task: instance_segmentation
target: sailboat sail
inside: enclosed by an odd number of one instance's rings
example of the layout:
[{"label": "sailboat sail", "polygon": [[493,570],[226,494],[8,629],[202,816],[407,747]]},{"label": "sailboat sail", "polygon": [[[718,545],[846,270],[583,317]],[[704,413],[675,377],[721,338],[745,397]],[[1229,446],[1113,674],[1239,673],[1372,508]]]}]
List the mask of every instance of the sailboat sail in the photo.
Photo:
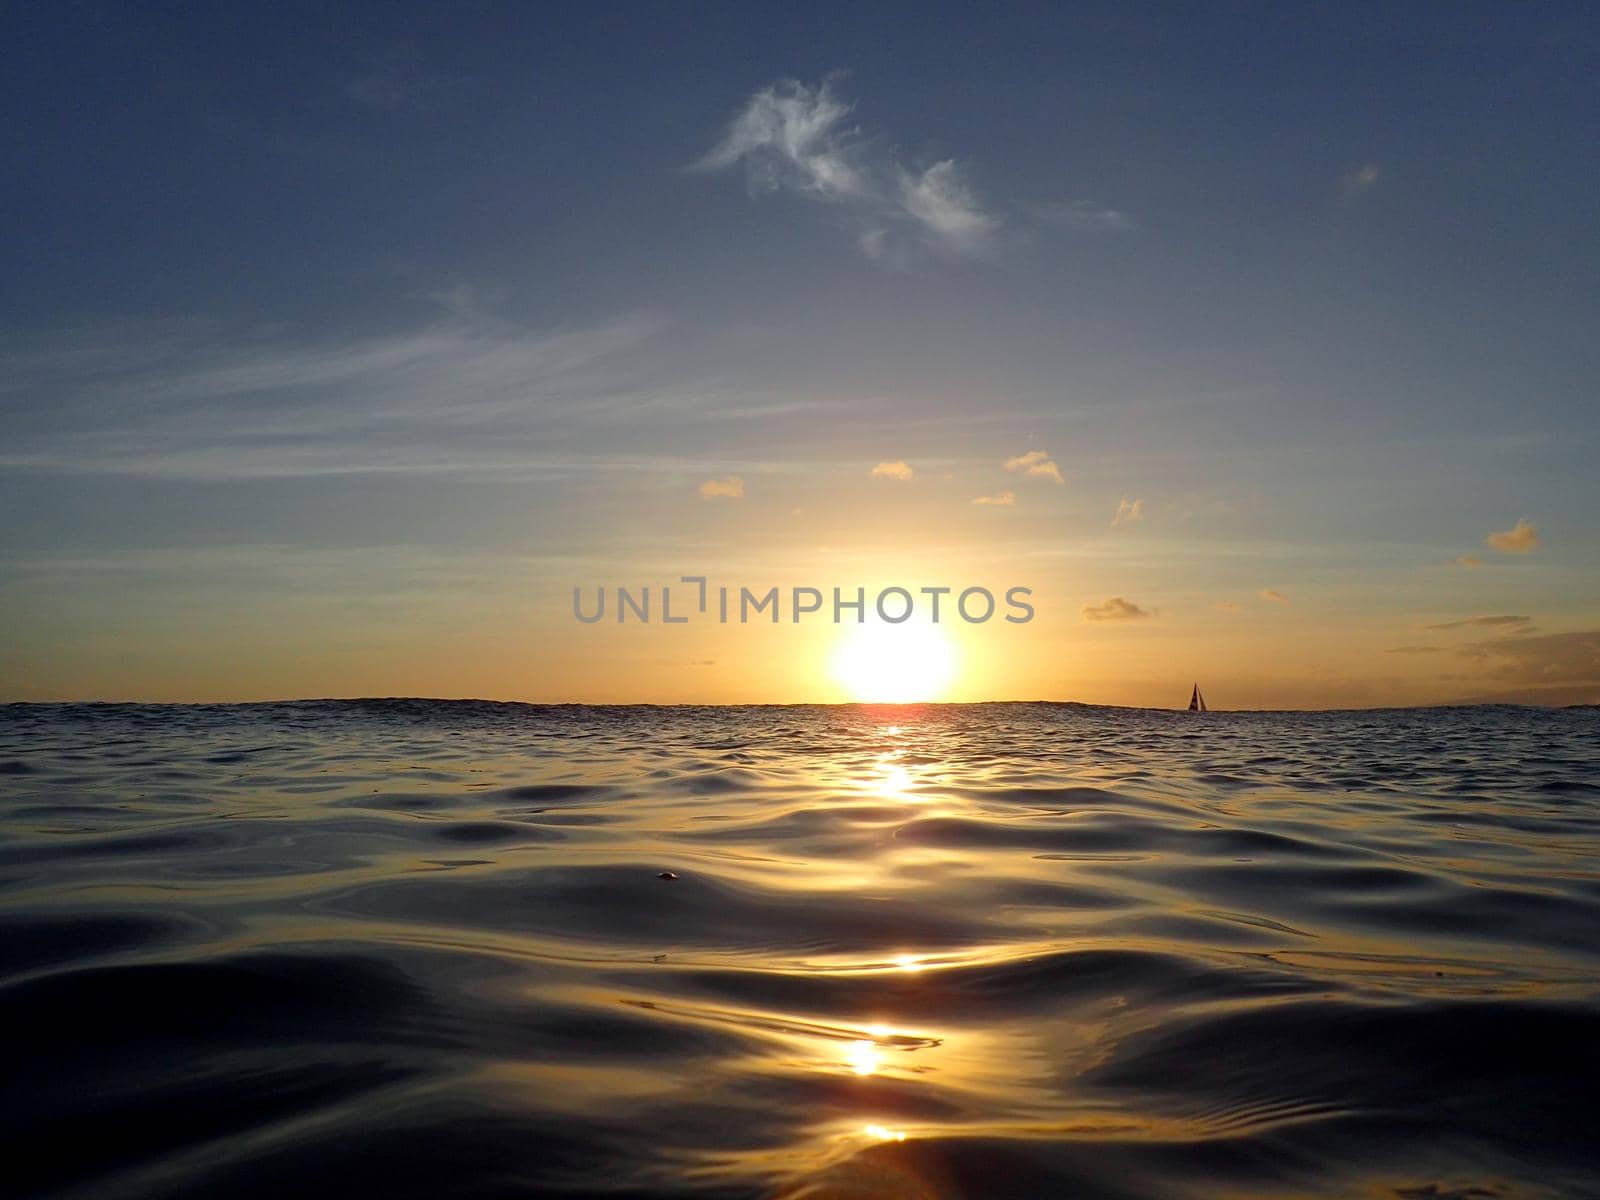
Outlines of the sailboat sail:
[{"label": "sailboat sail", "polygon": [[1201,702],[1197,684],[1195,684],[1192,693],[1190,702],[1187,710],[1193,712],[1201,711]]}]

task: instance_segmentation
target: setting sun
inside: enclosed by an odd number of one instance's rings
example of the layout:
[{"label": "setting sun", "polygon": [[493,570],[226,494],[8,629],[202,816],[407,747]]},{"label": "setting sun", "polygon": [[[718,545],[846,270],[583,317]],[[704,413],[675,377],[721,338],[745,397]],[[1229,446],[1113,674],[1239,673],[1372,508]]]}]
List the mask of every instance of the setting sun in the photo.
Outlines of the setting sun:
[{"label": "setting sun", "polygon": [[872,703],[910,703],[942,699],[955,674],[956,655],[949,639],[938,627],[926,623],[860,626],[845,634],[834,653],[831,672],[853,701]]}]

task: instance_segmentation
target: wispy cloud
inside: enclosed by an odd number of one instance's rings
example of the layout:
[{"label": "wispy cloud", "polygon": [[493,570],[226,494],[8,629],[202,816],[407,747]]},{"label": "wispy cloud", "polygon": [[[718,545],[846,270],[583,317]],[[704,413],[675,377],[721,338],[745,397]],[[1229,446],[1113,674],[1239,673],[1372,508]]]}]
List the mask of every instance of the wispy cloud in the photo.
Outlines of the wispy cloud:
[{"label": "wispy cloud", "polygon": [[1063,484],[1064,480],[1057,464],[1043,450],[1032,450],[1007,460],[1003,465],[1007,471],[1020,472],[1027,476],[1048,479],[1058,484]]},{"label": "wispy cloud", "polygon": [[1120,234],[1138,227],[1129,214],[1092,199],[1053,200],[1012,206],[1006,215],[980,197],[962,164],[952,157],[909,168],[896,154],[889,139],[866,132],[852,120],[855,107],[836,95],[830,79],[814,85],[782,79],[755,92],[729,124],[717,144],[692,166],[709,172],[742,166],[753,193],[789,192],[844,213],[858,247],[869,259],[902,268],[929,252],[969,258],[989,255],[1000,243],[1007,227],[1064,229],[1083,234]]},{"label": "wispy cloud", "polygon": [[1127,498],[1122,498],[1111,522],[1113,528],[1124,525],[1135,523],[1141,520],[1143,515],[1143,499],[1135,499],[1130,502]]},{"label": "wispy cloud", "polygon": [[1341,191],[1348,200],[1373,189],[1381,180],[1381,170],[1376,164],[1366,163],[1358,166],[1345,173],[1341,180]]},{"label": "wispy cloud", "polygon": [[878,462],[872,469],[870,473],[872,477],[897,481],[910,481],[914,476],[913,468],[903,461],[899,460]]},{"label": "wispy cloud", "polygon": [[1418,655],[1441,653],[1443,648],[1426,645],[1407,645],[1390,648],[1386,653],[1395,654]]},{"label": "wispy cloud", "polygon": [[1243,606],[1236,602],[1230,601],[1222,601],[1217,603],[1213,606],[1217,611],[1232,614],[1236,614],[1243,611]]},{"label": "wispy cloud", "polygon": [[701,498],[706,500],[723,499],[742,499],[744,495],[744,481],[740,478],[731,476],[721,479],[709,479],[699,485],[698,492]]},{"label": "wispy cloud", "polygon": [[1489,615],[1430,625],[1425,628],[1432,630],[1451,630],[1478,627],[1492,627],[1527,626],[1531,624],[1531,617],[1519,615]]},{"label": "wispy cloud", "polygon": [[[197,322],[143,323],[33,335],[25,342],[1,335],[0,417],[7,431],[0,449],[0,466],[68,472],[217,479],[393,472],[572,473],[592,461],[672,461],[671,442],[645,439],[642,430],[681,425],[726,405],[725,393],[687,374],[659,333],[664,324],[645,315],[592,326],[536,330],[462,317],[374,337],[342,339]],[[699,460],[699,449],[674,463],[714,471],[732,464]],[[628,456],[623,428],[640,450]]]},{"label": "wispy cloud", "polygon": [[1468,568],[1476,568],[1482,566],[1482,560],[1476,556],[1469,554],[1463,554],[1453,560],[1453,565]]},{"label": "wispy cloud", "polygon": [[997,219],[984,212],[974,194],[961,178],[954,160],[946,160],[932,165],[918,176],[901,170],[899,174],[900,201],[904,209],[944,244],[960,252],[969,254],[981,252],[998,225]]},{"label": "wispy cloud", "polygon": [[853,163],[852,131],[841,127],[851,108],[837,99],[826,81],[813,88],[795,81],[782,81],[756,92],[730,125],[721,142],[701,160],[699,166],[715,170],[743,163],[753,187],[768,191],[788,187],[826,199],[865,195],[869,189],[865,176]]},{"label": "wispy cloud", "polygon": [[364,108],[389,113],[410,109],[426,109],[460,89],[469,80],[442,72],[433,67],[412,47],[391,50],[369,61],[365,68],[345,77],[339,85],[347,99]]},{"label": "wispy cloud", "polygon": [[1525,554],[1529,553],[1541,543],[1535,524],[1523,519],[1517,521],[1512,528],[1504,531],[1492,532],[1485,538],[1485,543],[1491,548],[1504,553]]},{"label": "wispy cloud", "polygon": [[971,502],[975,505],[986,506],[1014,506],[1016,501],[1015,493],[1011,491],[1004,491],[994,495],[977,497]]},{"label": "wispy cloud", "polygon": [[1285,604],[1289,603],[1289,598],[1282,592],[1276,589],[1268,588],[1260,591],[1259,595],[1262,600],[1273,603],[1281,604]]},{"label": "wispy cloud", "polygon": [[1477,661],[1489,674],[1500,680],[1531,684],[1550,684],[1573,683],[1600,684],[1600,629],[1546,635],[1499,637],[1471,644],[1461,649],[1462,654]]},{"label": "wispy cloud", "polygon": [[1118,596],[1109,599],[1098,605],[1087,605],[1081,610],[1085,619],[1091,621],[1112,621],[1146,619],[1153,615],[1151,611],[1146,610],[1122,597]]},{"label": "wispy cloud", "polygon": [[984,207],[954,159],[945,159],[919,170],[907,170],[877,140],[864,137],[857,128],[846,123],[853,108],[835,96],[829,81],[813,86],[787,79],[757,91],[730,124],[721,141],[695,165],[702,169],[719,170],[742,164],[753,189],[761,191],[785,190],[847,210],[856,224],[858,246],[871,258],[896,263],[907,262],[915,244],[958,255],[986,253],[1002,221]]},{"label": "wispy cloud", "polygon": [[1071,201],[1048,201],[1033,205],[1030,210],[1038,220],[1046,224],[1060,226],[1082,233],[1118,233],[1132,231],[1136,226],[1132,219],[1125,213],[1093,201],[1080,199]]}]

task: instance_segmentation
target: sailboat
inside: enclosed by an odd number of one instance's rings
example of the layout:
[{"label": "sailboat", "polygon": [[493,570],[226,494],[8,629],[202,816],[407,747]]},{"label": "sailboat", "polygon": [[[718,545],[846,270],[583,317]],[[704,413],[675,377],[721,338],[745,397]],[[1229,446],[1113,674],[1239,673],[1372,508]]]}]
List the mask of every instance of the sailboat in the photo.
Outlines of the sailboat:
[{"label": "sailboat", "polygon": [[1193,689],[1191,699],[1188,707],[1188,711],[1202,713],[1208,711],[1203,697],[1199,691],[1197,682]]}]

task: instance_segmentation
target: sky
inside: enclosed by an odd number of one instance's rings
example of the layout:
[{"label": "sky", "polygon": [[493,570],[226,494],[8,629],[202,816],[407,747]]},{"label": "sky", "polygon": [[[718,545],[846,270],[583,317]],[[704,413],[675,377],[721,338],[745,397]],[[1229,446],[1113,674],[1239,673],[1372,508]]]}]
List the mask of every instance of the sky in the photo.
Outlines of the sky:
[{"label": "sky", "polygon": [[[0,18],[0,699],[225,700],[387,695],[652,703],[1035,699],[1181,707],[1197,680],[1214,708],[1339,707],[1506,699],[1539,703],[1600,702],[1600,256],[1599,19],[1591,5],[764,5],[61,5],[11,5]],[[1002,602],[993,621],[880,620],[871,599],[889,587],[986,588]],[[781,590],[782,620],[661,622],[661,588],[679,605],[707,585]],[[789,614],[795,587],[868,596],[866,624]],[[616,587],[653,593],[655,620],[615,622]],[[1009,588],[1027,587],[1032,620],[1004,621]],[[573,615],[605,589],[613,607],[593,625]]]}]

